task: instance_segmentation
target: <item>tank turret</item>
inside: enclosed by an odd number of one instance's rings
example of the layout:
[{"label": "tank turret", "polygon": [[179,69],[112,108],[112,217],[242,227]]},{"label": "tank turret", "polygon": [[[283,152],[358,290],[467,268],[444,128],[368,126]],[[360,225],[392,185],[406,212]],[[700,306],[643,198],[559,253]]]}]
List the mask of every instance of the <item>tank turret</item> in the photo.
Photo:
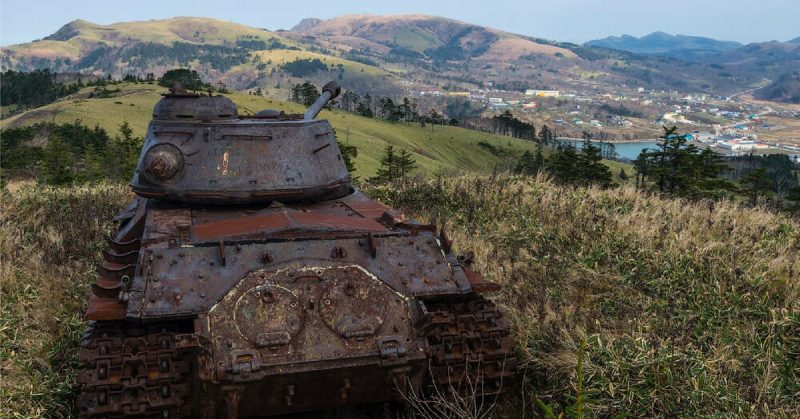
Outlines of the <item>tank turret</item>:
[{"label": "tank turret", "polygon": [[236,105],[224,96],[190,94],[175,88],[155,105],[137,168],[132,181],[132,188],[139,196],[175,202],[207,204],[255,203],[271,201],[310,201],[336,198],[351,193],[351,182],[329,122],[315,119],[322,108],[341,91],[335,81],[324,85],[322,95],[302,114],[286,114],[282,112],[267,110],[252,116],[239,116]]}]

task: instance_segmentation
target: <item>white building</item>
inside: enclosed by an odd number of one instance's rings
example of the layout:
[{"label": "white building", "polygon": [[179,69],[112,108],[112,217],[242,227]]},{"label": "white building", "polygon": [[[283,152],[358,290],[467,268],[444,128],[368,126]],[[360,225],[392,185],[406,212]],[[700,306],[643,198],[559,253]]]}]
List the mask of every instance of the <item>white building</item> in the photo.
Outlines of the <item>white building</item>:
[{"label": "white building", "polygon": [[525,93],[526,96],[545,97],[558,97],[561,93],[557,90],[544,90],[528,89]]}]

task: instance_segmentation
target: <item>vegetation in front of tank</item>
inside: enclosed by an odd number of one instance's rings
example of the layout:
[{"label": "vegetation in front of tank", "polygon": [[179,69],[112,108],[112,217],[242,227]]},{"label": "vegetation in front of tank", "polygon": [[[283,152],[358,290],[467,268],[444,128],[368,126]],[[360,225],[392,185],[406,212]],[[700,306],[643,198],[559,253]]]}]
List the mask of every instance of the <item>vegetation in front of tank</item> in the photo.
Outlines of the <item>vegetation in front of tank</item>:
[{"label": "vegetation in front of tank", "polygon": [[797,416],[800,412],[800,356],[800,223],[785,214],[777,214],[760,207],[749,208],[726,200],[714,203],[661,197],[627,188],[606,189],[560,187],[543,178],[468,176],[409,181],[365,189],[374,197],[424,219],[444,223],[459,251],[474,250],[477,270],[505,287],[496,298],[509,312],[517,338],[525,383],[498,412],[499,416],[519,416],[521,411],[543,413],[536,404],[539,399],[555,413],[575,404],[577,366],[581,340],[586,342],[582,369],[586,416]]},{"label": "vegetation in front of tank", "polygon": [[101,184],[91,187],[52,188],[29,184],[18,186],[14,192],[3,191],[3,210],[0,214],[0,242],[2,246],[3,263],[0,267],[0,401],[0,417],[72,417],[72,405],[75,394],[78,345],[86,325],[81,319],[91,284],[94,280],[94,263],[99,262],[100,250],[104,247],[103,237],[109,233],[112,226],[111,218],[131,197],[126,186]]}]

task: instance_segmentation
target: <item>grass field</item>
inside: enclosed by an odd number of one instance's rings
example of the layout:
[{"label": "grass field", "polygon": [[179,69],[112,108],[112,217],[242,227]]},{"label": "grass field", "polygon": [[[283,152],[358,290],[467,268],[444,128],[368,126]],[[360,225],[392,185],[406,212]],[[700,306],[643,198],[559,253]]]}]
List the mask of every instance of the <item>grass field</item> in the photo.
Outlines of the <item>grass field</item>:
[{"label": "grass field", "polygon": [[[319,117],[329,119],[335,129],[339,140],[356,146],[359,152],[355,162],[357,169],[355,175],[362,177],[373,176],[379,165],[379,158],[386,145],[391,144],[412,152],[422,172],[480,172],[487,173],[499,167],[507,167],[526,150],[535,150],[535,144],[531,142],[448,126],[431,126],[421,127],[417,124],[393,123],[377,118],[367,118],[343,111],[323,111]],[[166,89],[157,85],[128,83],[109,86],[110,90],[121,89],[113,98],[87,98],[92,88],[87,88],[76,94],[52,104],[1,121],[4,128],[51,121],[58,123],[72,122],[79,119],[89,126],[98,125],[115,136],[122,121],[128,121],[137,136],[144,135],[151,116],[152,108]],[[234,92],[227,95],[239,105],[239,114],[252,114],[266,108],[281,109],[289,113],[302,112],[303,107],[297,104],[279,101],[248,94]],[[480,141],[488,142],[504,149],[509,156],[496,156],[478,145]],[[620,163],[608,162],[614,174],[618,175]],[[627,164],[626,172],[632,173]]]},{"label": "grass field", "polygon": [[252,54],[259,57],[263,63],[267,63],[267,69],[275,68],[283,64],[297,60],[308,59],[318,59],[328,66],[335,66],[342,65],[345,72],[356,73],[363,73],[374,76],[391,76],[391,74],[376,67],[352,61],[337,57],[307,51],[287,50],[278,49],[269,51],[257,51]]},{"label": "grass field", "polygon": [[[508,312],[518,344],[522,383],[514,386],[493,412],[495,417],[540,417],[539,399],[559,414],[574,406],[580,380],[585,415],[602,417],[796,417],[800,414],[800,222],[757,208],[743,208],[730,203],[692,203],[643,195],[630,188],[604,190],[559,187],[545,180],[502,175],[493,177],[471,175],[364,188],[367,193],[414,216],[446,224],[457,251],[475,250],[477,271],[505,287],[492,297]],[[0,273],[0,417],[71,417],[79,341],[85,326],[80,319],[104,241],[112,226],[111,216],[132,198],[122,184],[50,189],[28,184],[3,193],[0,235],[3,257]],[[578,359],[582,359],[582,375],[576,373]]]}]

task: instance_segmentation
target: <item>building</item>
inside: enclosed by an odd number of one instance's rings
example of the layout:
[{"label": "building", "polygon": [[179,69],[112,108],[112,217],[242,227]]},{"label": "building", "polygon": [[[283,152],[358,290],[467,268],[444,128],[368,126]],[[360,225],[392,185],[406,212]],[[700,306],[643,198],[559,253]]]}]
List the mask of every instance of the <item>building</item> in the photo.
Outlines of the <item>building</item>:
[{"label": "building", "polygon": [[525,93],[526,96],[545,97],[556,97],[560,96],[560,91],[556,90],[544,90],[528,89]]},{"label": "building", "polygon": [[734,153],[739,153],[757,151],[769,149],[768,145],[749,140],[735,139],[733,140],[723,141],[718,144],[720,148],[727,149]]}]

